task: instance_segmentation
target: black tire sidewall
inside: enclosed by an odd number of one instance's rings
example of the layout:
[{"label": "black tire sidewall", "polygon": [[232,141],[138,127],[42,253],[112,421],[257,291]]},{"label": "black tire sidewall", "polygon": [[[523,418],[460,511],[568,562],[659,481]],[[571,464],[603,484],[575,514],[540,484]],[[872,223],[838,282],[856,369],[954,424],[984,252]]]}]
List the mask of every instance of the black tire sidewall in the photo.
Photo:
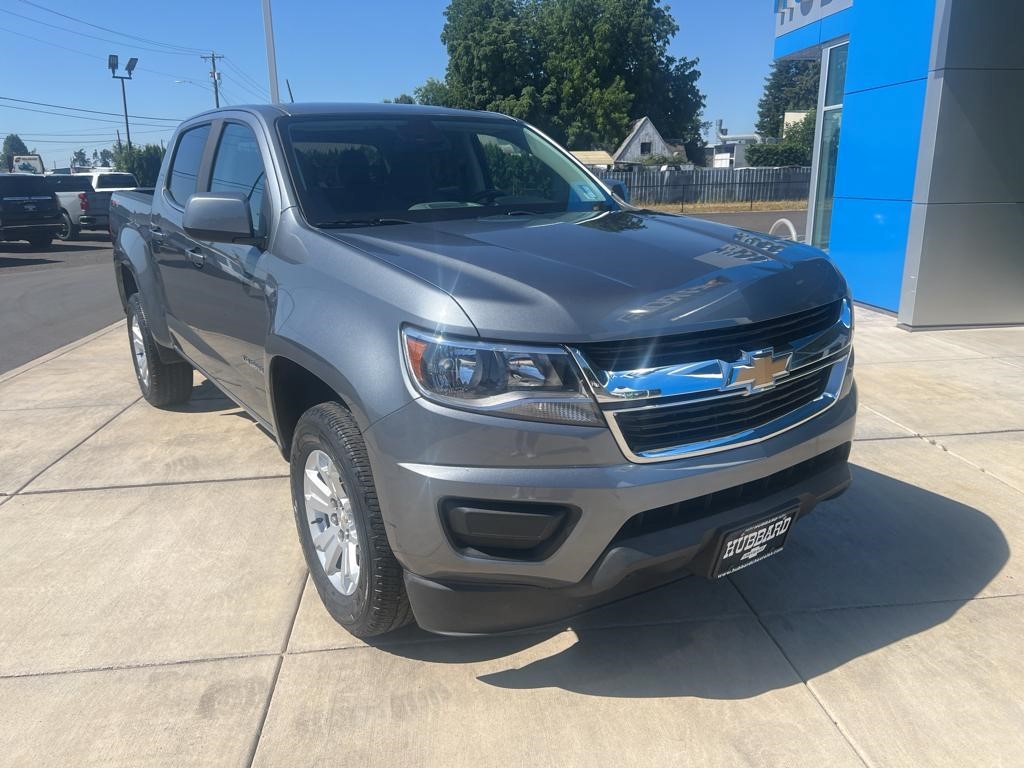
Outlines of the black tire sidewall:
[{"label": "black tire sidewall", "polygon": [[[331,429],[325,425],[303,419],[296,429],[290,461],[293,509],[301,547],[314,585],[325,606],[334,619],[348,628],[365,622],[370,605],[369,595],[374,575],[374,550],[370,543],[363,486],[359,481],[344,441]],[[351,596],[345,596],[330,582],[321,564],[311,536],[305,509],[303,476],[307,458],[313,450],[322,450],[332,458],[339,471],[354,513],[360,544],[360,574],[356,590]]]}]

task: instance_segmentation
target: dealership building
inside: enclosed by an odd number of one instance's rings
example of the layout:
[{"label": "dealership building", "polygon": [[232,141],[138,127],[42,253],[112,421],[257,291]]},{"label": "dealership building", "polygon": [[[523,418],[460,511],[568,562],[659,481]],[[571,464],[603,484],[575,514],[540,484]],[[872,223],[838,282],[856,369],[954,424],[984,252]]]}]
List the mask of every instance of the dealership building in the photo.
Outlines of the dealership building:
[{"label": "dealership building", "polygon": [[807,233],[808,241],[827,250],[846,275],[857,300],[898,313],[899,323],[911,328],[1024,323],[1024,44],[1024,0],[772,0],[776,27],[774,55],[778,59],[819,59],[822,65]]}]

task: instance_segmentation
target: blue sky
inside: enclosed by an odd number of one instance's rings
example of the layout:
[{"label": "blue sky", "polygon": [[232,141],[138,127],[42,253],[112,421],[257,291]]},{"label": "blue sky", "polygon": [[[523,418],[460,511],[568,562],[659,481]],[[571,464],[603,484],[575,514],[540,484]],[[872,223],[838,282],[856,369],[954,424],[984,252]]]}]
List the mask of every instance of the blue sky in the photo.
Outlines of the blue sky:
[{"label": "blue sky", "polygon": [[[167,48],[154,42],[223,53],[223,91],[228,104],[266,100],[267,79],[260,0],[177,0],[173,3],[47,0],[0,0],[0,96],[121,114],[121,91],[106,69],[107,53],[118,53],[123,65],[131,55],[140,58],[134,81],[127,83],[129,112],[143,117],[131,120],[134,143],[167,140],[175,124],[153,118],[183,118],[213,105],[207,64],[195,53]],[[275,0],[274,19],[279,74],[284,97],[286,77],[291,80],[296,100],[377,101],[410,91],[429,76],[443,77],[447,57],[439,39],[447,0],[290,0]],[[773,27],[768,0],[676,0],[671,6],[680,28],[671,52],[701,58],[701,87],[707,96],[706,120],[723,119],[733,134],[751,130],[764,77],[770,65]],[[41,152],[48,166],[66,164],[71,151],[81,145],[88,151],[112,143],[119,118],[111,115],[78,113],[89,120],[18,110],[9,106],[54,111],[50,108],[0,100],[0,136],[16,131]],[[45,8],[149,41],[134,40],[51,13]]]}]

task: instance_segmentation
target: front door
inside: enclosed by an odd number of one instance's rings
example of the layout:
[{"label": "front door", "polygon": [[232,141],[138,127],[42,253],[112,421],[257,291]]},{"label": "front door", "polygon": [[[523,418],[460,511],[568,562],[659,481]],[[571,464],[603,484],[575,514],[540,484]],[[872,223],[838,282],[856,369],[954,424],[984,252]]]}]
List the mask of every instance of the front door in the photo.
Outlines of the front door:
[{"label": "front door", "polygon": [[[211,373],[239,400],[266,420],[270,420],[265,375],[265,345],[269,327],[269,302],[272,298],[263,267],[265,259],[264,246],[208,242],[198,242],[199,254],[193,258],[198,277],[196,289],[205,306],[203,311],[196,311],[189,325],[211,357]],[[254,232],[265,240],[269,230],[269,201],[266,196],[266,174],[260,146],[252,129],[243,123],[225,122],[222,127],[210,173],[209,192],[240,192],[248,199]]]}]

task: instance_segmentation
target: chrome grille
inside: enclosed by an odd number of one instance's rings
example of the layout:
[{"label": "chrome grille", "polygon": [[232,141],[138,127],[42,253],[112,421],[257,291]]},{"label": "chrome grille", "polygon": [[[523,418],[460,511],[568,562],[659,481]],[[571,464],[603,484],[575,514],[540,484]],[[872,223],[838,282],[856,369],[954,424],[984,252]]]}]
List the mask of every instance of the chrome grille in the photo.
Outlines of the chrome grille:
[{"label": "chrome grille", "polygon": [[626,457],[635,462],[655,462],[713,452],[761,441],[798,425],[828,409],[840,397],[852,361],[852,305],[845,299],[808,311],[758,323],[667,337],[663,340],[640,340],[611,344],[588,344],[570,348]]},{"label": "chrome grille", "polygon": [[631,410],[617,414],[617,422],[622,435],[633,453],[640,454],[661,450],[682,444],[711,440],[747,431],[786,415],[811,402],[823,394],[831,371],[827,368],[807,376],[785,379],[773,389],[748,396],[736,394],[714,399],[647,409]]},{"label": "chrome grille", "polygon": [[842,299],[810,310],[769,320],[694,333],[677,334],[664,337],[584,344],[578,348],[594,368],[606,371],[624,371],[709,360],[736,360],[744,350],[784,346],[799,337],[827,330],[837,322],[841,311]]}]

